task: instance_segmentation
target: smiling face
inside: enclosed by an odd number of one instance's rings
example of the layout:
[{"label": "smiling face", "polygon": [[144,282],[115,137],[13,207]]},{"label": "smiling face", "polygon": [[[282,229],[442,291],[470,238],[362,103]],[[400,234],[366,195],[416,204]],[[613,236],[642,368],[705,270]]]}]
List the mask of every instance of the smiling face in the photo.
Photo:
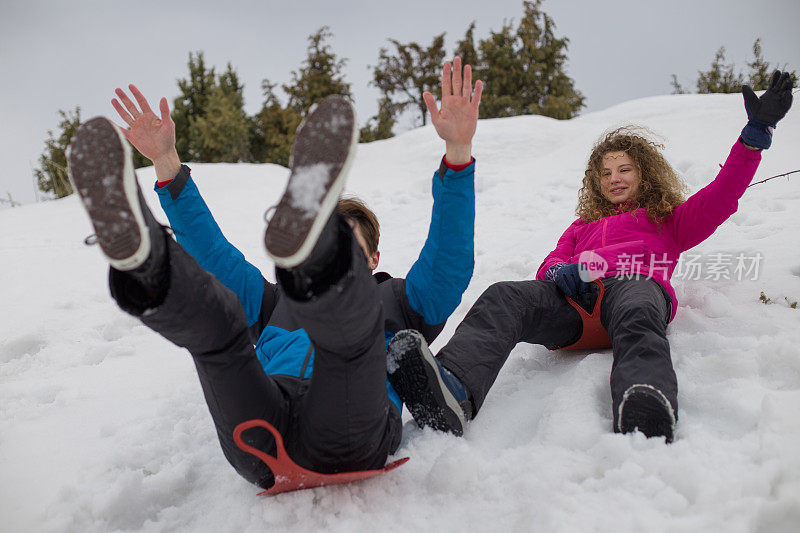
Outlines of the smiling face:
[{"label": "smiling face", "polygon": [[603,156],[600,183],[601,191],[604,197],[615,205],[624,203],[629,200],[635,200],[637,195],[641,179],[639,171],[632,158],[626,152],[608,152]]}]

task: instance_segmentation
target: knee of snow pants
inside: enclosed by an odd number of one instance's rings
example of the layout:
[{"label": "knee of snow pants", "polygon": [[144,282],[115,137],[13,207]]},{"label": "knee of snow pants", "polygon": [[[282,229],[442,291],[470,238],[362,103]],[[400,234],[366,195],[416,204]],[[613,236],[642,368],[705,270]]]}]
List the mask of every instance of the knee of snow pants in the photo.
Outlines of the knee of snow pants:
[{"label": "knee of snow pants", "polygon": [[554,282],[537,280],[498,282],[487,288],[467,314],[448,343],[439,353],[438,360],[462,381],[472,397],[474,413],[478,411],[513,348],[520,342],[544,345],[552,349],[568,345],[579,338],[582,327],[580,315],[567,301]]}]

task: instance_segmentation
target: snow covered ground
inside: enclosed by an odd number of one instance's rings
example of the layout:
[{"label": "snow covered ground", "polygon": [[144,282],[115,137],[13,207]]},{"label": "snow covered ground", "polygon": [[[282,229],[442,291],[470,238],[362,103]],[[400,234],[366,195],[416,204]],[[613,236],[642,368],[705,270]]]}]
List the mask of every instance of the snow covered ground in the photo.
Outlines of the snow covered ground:
[{"label": "snow covered ground", "polygon": [[[800,262],[797,214],[800,210],[800,177],[771,181],[747,190],[737,213],[710,239],[688,253],[701,267],[673,279],[681,306],[668,332],[680,387],[680,418],[675,444],[612,434],[609,390],[610,352],[554,353],[536,345],[517,346],[478,416],[462,439],[420,430],[407,418],[400,455],[412,459],[398,471],[358,484],[263,497],[230,468],[220,451],[190,357],[117,309],[107,293],[105,263],[98,248],[81,244],[92,228],[75,197],[0,212],[0,495],[1,531],[454,531],[797,531],[800,513],[800,311],[789,304],[800,299]],[[694,192],[713,179],[746,120],[740,95],[675,95],[636,100],[565,122],[536,116],[481,121],[476,139],[477,175],[476,271],[462,302],[433,348],[441,347],[479,294],[494,281],[529,278],[572,219],[582,172],[592,142],[608,127],[632,122],[645,125],[664,136],[667,156]],[[431,204],[429,182],[443,152],[443,144],[430,126],[361,147],[347,187],[373,206],[382,223],[381,269],[402,277],[410,266],[425,239]],[[262,248],[264,210],[281,194],[288,170],[272,165],[196,164],[192,173],[224,232],[271,280],[275,276]],[[773,147],[765,155],[755,180],[799,167],[800,110],[794,109],[776,130]],[[154,211],[164,219],[152,190],[153,170],[144,169],[139,176]],[[736,271],[738,256],[759,272]],[[771,303],[758,301],[762,290]]]}]

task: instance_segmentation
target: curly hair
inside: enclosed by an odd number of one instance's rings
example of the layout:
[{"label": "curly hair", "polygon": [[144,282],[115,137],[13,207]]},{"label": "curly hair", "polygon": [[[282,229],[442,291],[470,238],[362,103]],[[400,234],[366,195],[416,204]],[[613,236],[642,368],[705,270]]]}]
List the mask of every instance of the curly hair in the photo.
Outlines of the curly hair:
[{"label": "curly hair", "polygon": [[643,207],[652,221],[659,223],[683,202],[687,189],[686,185],[660,152],[664,146],[648,138],[654,134],[642,127],[627,125],[613,130],[603,135],[595,144],[589,158],[580,190],[576,215],[588,223],[617,213],[617,206],[604,197],[601,190],[601,177],[603,156],[613,152],[624,152],[632,159],[641,178],[638,194],[624,209],[630,212]]}]

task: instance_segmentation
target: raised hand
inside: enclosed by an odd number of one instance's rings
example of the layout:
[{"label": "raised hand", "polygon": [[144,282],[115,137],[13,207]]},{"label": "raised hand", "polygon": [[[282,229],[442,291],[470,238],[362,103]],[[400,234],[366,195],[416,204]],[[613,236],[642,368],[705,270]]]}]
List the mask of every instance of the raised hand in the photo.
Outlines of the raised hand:
[{"label": "raised hand", "polygon": [[180,162],[175,147],[175,125],[171,118],[166,97],[160,100],[160,117],[156,116],[139,90],[132,83],[128,88],[138,104],[134,104],[122,89],[118,88],[114,91],[119,99],[115,98],[111,101],[112,105],[129,128],[121,128],[126,138],[140,153],[153,162],[159,181],[173,179],[180,169]]},{"label": "raised hand", "polygon": [[773,75],[766,91],[759,98],[748,85],[743,85],[742,90],[746,110],[748,117],[748,123],[742,131],[742,139],[747,145],[757,148],[765,149],[770,147],[772,138],[772,131],[776,126],[778,121],[784,117],[792,105],[792,93],[793,85],[790,73],[776,70]]},{"label": "raised hand", "polygon": [[472,71],[470,65],[465,65],[462,72],[461,57],[456,57],[452,63],[446,62],[443,68],[442,77],[442,94],[441,107],[437,108],[434,96],[429,91],[423,94],[424,101],[431,116],[431,120],[438,134],[446,143],[447,149],[446,158],[449,163],[454,164],[468,163],[471,159],[471,142],[476,130],[480,102],[483,86],[483,82],[479,80],[475,83],[474,94],[472,84]]}]

